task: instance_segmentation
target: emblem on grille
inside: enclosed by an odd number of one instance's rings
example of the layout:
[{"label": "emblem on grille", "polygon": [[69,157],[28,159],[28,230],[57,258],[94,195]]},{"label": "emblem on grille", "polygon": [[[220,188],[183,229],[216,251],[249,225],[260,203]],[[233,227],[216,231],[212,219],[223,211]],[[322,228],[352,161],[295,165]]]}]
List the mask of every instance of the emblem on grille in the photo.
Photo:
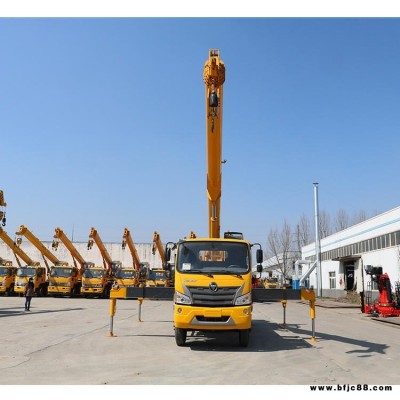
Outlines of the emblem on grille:
[{"label": "emblem on grille", "polygon": [[218,291],[218,287],[216,283],[215,282],[211,282],[209,286],[210,290],[213,292],[214,292]]}]

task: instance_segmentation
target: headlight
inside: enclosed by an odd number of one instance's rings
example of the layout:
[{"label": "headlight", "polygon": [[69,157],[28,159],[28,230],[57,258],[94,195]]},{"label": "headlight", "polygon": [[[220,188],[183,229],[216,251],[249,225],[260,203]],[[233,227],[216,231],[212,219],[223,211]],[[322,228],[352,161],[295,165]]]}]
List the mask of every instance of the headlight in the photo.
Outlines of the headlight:
[{"label": "headlight", "polygon": [[190,297],[183,294],[177,291],[175,291],[175,303],[180,304],[190,305],[192,302]]},{"label": "headlight", "polygon": [[70,285],[71,287],[70,282],[65,282],[64,285],[66,287],[70,287]]},{"label": "headlight", "polygon": [[235,305],[240,306],[246,305],[250,305],[252,301],[251,292],[248,293],[237,298],[235,302]]},{"label": "headlight", "polygon": [[1,284],[3,285],[1,286],[6,286],[6,280],[4,279]]}]

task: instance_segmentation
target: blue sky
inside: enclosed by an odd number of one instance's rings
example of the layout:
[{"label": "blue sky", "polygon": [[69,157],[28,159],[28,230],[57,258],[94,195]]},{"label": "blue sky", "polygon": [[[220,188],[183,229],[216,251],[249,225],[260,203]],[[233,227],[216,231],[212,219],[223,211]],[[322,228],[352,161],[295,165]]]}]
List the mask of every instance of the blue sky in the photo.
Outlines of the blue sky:
[{"label": "blue sky", "polygon": [[313,216],[313,182],[319,182],[319,208],[333,215],[342,207],[350,214],[364,209],[367,213],[383,212],[400,205],[398,178],[400,134],[400,18],[7,18],[0,19],[0,131],[3,172],[0,186],[8,204],[6,230],[11,237],[22,223],[43,240],[51,240],[57,226],[76,241],[86,241],[93,225],[104,241],[120,242],[124,227],[129,227],[135,243],[150,242],[156,229],[164,242],[177,240],[195,231],[198,236],[207,235],[205,100],[202,72],[210,48],[219,48],[226,67],[226,81],[224,86],[223,157],[227,162],[222,169],[221,231],[230,230],[242,231],[248,239],[265,245],[269,229],[281,227],[284,220],[295,225],[302,214]]}]

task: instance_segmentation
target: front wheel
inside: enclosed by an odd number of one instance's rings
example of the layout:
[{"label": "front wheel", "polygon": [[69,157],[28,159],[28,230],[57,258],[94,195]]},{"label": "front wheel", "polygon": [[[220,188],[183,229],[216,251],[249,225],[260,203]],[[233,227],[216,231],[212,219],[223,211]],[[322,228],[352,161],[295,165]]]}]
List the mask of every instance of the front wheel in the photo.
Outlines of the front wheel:
[{"label": "front wheel", "polygon": [[47,296],[48,293],[47,286],[43,285],[41,285],[39,289],[39,293],[38,291],[39,297],[43,297]]},{"label": "front wheel", "polygon": [[14,285],[10,285],[10,286],[6,292],[6,295],[9,296],[13,296],[15,294],[14,289]]},{"label": "front wheel", "polygon": [[241,347],[248,347],[249,343],[250,330],[249,329],[245,329],[243,330],[239,330],[239,343]]},{"label": "front wheel", "polygon": [[184,329],[179,328],[175,328],[175,336],[176,344],[179,346],[184,346],[186,341],[187,333],[188,332]]}]

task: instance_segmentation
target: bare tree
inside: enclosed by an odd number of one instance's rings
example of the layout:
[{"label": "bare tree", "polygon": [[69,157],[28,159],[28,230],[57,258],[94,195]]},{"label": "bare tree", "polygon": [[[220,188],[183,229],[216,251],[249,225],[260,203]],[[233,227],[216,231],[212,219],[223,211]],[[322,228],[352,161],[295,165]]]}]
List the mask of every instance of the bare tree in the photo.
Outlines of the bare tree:
[{"label": "bare tree", "polygon": [[297,225],[296,230],[296,234],[297,249],[301,254],[301,249],[312,242],[312,232],[310,219],[303,213]]},{"label": "bare tree", "polygon": [[276,265],[277,269],[283,277],[285,281],[290,278],[293,272],[293,261],[299,257],[298,252],[293,250],[292,232],[290,227],[285,220],[280,232],[276,229],[271,229],[268,235],[267,242],[267,249],[268,257],[272,260],[270,264]]},{"label": "bare tree", "polygon": [[320,239],[321,239],[328,236],[332,233],[330,218],[329,214],[325,211],[321,211],[319,214],[319,221],[320,235]]},{"label": "bare tree", "polygon": [[339,209],[334,222],[334,226],[335,232],[338,232],[343,230],[349,227],[350,225],[350,221],[349,217],[347,213],[344,209]]},{"label": "bare tree", "polygon": [[365,210],[360,210],[360,211],[353,213],[352,221],[351,225],[355,225],[368,219],[368,216]]}]

